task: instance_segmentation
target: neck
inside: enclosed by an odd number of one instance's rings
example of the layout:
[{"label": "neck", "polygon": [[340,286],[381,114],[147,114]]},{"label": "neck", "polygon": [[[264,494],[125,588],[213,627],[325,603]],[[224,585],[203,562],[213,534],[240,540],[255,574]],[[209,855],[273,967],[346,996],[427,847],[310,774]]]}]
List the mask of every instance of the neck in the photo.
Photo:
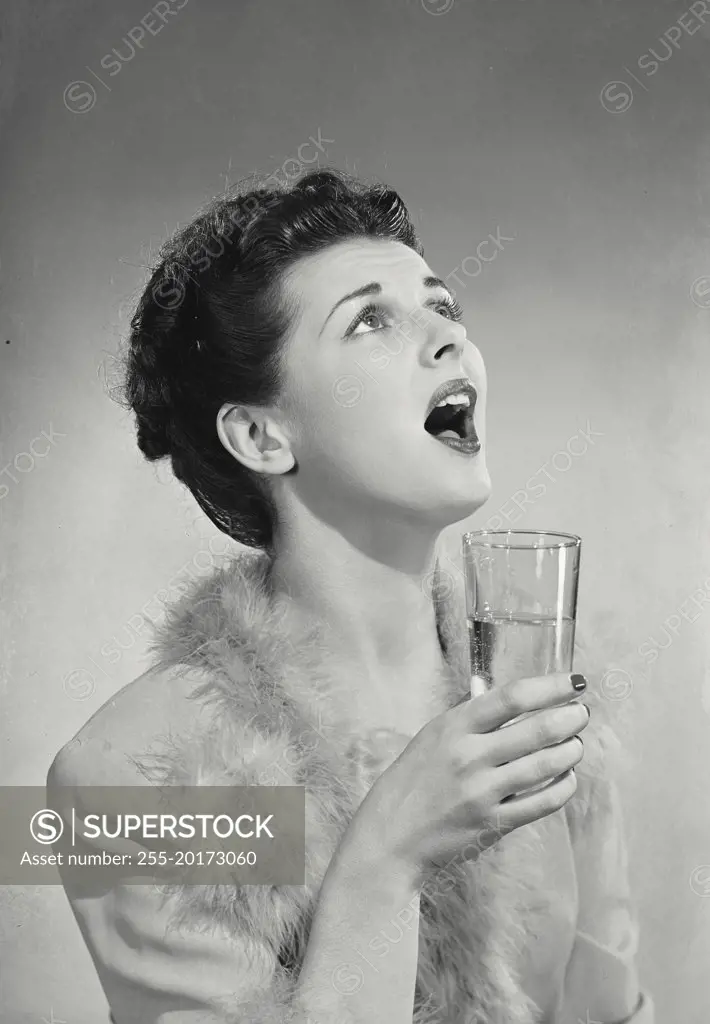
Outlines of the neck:
[{"label": "neck", "polygon": [[423,662],[423,671],[440,663],[442,656],[438,638],[430,575],[435,569],[438,531],[422,529],[421,525],[367,518],[346,534],[305,513],[293,519],[279,533],[273,552],[272,577],[274,587],[307,613],[314,613],[328,625],[331,642],[335,644],[339,655],[374,678],[411,662],[413,651]]}]

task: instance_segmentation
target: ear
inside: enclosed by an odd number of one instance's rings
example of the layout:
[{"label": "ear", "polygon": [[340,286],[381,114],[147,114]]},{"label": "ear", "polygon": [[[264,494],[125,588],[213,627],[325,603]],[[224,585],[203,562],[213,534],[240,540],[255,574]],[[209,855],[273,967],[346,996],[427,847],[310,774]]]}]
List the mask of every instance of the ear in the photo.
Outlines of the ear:
[{"label": "ear", "polygon": [[286,473],[293,468],[296,462],[288,436],[272,415],[264,408],[224,404],[217,415],[217,431],[223,445],[241,464],[257,472],[275,475]]}]

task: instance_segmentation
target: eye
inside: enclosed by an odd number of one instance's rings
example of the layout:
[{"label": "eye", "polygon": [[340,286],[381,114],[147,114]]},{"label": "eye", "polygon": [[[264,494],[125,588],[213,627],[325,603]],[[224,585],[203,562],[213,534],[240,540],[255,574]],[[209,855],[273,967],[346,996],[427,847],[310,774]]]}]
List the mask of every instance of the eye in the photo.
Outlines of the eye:
[{"label": "eye", "polygon": [[463,310],[460,304],[452,297],[444,297],[446,298],[436,300],[432,305],[438,311],[444,309],[449,318],[457,322],[461,321],[463,317]]},{"label": "eye", "polygon": [[[376,304],[368,304],[358,313],[345,332],[345,337],[350,337],[359,325],[371,319],[379,320],[383,320],[389,315],[383,307]],[[373,330],[379,329],[374,326]]]},{"label": "eye", "polygon": [[[382,306],[371,302],[358,313],[345,332],[346,338],[354,334],[358,326],[373,320],[382,322],[388,318],[392,320],[391,324],[383,324],[384,327],[395,326],[394,320],[389,312]],[[452,297],[447,296],[430,302],[430,307],[455,322],[461,321],[463,317],[463,310],[459,303]],[[364,334],[383,328],[372,325],[372,331],[358,332]]]}]

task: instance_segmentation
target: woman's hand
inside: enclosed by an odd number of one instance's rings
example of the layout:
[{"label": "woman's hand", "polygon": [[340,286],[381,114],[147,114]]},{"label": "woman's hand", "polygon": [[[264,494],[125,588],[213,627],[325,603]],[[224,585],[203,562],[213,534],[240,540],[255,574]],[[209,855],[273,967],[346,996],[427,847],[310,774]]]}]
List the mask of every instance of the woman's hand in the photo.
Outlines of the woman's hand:
[{"label": "woman's hand", "polygon": [[[521,826],[551,814],[563,807],[577,789],[574,767],[583,758],[583,744],[578,735],[589,723],[589,709],[573,700],[579,694],[567,673],[517,680],[445,711],[426,724],[413,738],[395,762],[377,779],[352,821],[351,827],[420,878],[426,867],[459,856],[469,859],[481,851],[480,836],[494,827],[496,839]],[[550,784],[532,793],[520,792],[545,783]],[[510,721],[527,714],[521,721]]]}]

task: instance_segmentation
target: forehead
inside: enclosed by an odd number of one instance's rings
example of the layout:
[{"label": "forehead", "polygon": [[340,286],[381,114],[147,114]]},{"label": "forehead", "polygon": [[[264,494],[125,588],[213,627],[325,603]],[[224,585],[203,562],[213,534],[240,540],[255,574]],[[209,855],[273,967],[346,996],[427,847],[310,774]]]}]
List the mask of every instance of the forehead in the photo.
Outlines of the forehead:
[{"label": "forehead", "polygon": [[333,303],[350,291],[373,281],[379,281],[383,287],[421,288],[423,278],[431,273],[429,266],[421,256],[408,246],[398,241],[369,239],[353,239],[336,243],[317,253],[303,257],[290,270],[284,282],[287,289],[298,300],[307,300],[306,306],[311,306],[316,316],[329,311]]}]

